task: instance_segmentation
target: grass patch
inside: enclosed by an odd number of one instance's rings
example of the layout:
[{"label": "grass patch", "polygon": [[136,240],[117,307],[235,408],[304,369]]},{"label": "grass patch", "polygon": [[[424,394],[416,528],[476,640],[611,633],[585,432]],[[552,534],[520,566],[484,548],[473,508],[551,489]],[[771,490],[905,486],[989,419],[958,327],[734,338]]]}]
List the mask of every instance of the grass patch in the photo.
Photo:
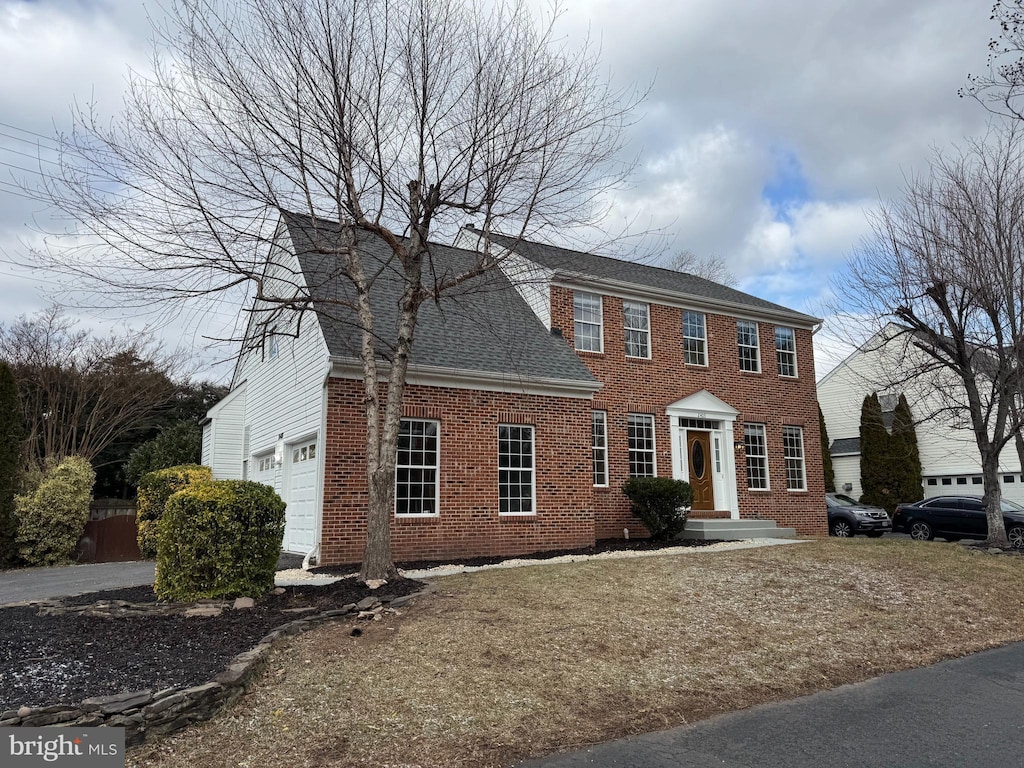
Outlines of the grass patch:
[{"label": "grass patch", "polygon": [[1024,639],[1024,558],[987,556],[958,546],[893,540],[829,540],[794,546],[487,571],[437,580],[437,590],[397,617],[363,626],[363,635],[354,639],[345,623],[323,628],[283,645],[273,655],[265,675],[238,704],[208,723],[129,754],[129,765],[186,768],[202,765],[435,767],[506,766],[520,759],[689,722],[718,713],[795,696]]}]

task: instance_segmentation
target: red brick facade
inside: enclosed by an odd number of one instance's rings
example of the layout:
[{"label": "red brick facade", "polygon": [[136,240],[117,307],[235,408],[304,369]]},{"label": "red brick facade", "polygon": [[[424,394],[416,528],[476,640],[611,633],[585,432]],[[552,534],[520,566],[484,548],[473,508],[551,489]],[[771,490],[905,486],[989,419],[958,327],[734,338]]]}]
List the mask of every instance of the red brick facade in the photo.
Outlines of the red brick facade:
[{"label": "red brick facade", "polygon": [[[433,517],[393,517],[392,522],[393,555],[397,561],[516,554],[555,549],[584,547],[594,544],[594,525],[590,425],[591,403],[586,399],[512,394],[452,388],[408,386],[405,394],[404,416],[437,420],[440,424],[440,513]],[[363,558],[367,493],[362,382],[333,378],[329,380],[321,550],[322,563],[355,563]],[[503,516],[498,514],[498,424],[526,424],[534,427],[536,514],[531,516]]]},{"label": "red brick facade", "polygon": [[[707,367],[684,364],[682,309],[650,303],[651,359],[626,358],[622,299],[603,294],[603,353],[577,352],[604,387],[595,395],[593,408],[608,411],[609,488],[595,488],[596,539],[621,536],[623,527],[638,528],[637,520],[629,514],[628,503],[619,489],[628,476],[627,413],[654,414],[658,475],[672,477],[672,459],[667,406],[704,389],[741,412],[735,422],[734,436],[740,518],[767,518],[806,535],[827,535],[827,525],[811,331],[795,329],[798,377],[779,377],[775,349],[775,323],[759,321],[761,373],[740,372],[738,360],[736,318],[706,311]],[[771,491],[747,489],[743,433],[744,421],[765,424]],[[787,491],[782,439],[782,426],[802,427],[806,481],[806,491]],[[574,344],[573,290],[551,286],[551,321],[570,345]]]},{"label": "red brick facade", "polygon": [[[647,535],[619,488],[628,477],[627,413],[654,415],[658,475],[673,475],[669,405],[704,389],[739,411],[728,450],[735,450],[736,490],[740,518],[767,518],[807,536],[827,534],[811,332],[796,328],[798,377],[778,376],[773,322],[759,321],[761,373],[739,371],[735,317],[705,312],[708,366],[685,365],[683,353],[682,309],[650,303],[651,359],[626,358],[621,298],[603,295],[603,353],[577,353],[603,386],[593,400],[411,385],[406,390],[404,416],[437,420],[440,424],[440,513],[434,517],[393,517],[393,553],[396,560],[438,560],[589,546],[596,539]],[[354,563],[362,559],[365,533],[366,485],[361,382],[333,377],[329,380],[321,548],[321,563]],[[504,516],[498,514],[498,424],[534,426],[536,515]],[[765,425],[770,490],[748,490],[743,442],[744,421]],[[607,488],[594,488],[591,455],[591,410],[607,411],[609,483]],[[806,491],[787,491],[782,426],[802,427]],[[573,290],[551,287],[551,320],[570,346],[574,345]],[[721,510],[704,514],[711,517],[729,516]]]}]

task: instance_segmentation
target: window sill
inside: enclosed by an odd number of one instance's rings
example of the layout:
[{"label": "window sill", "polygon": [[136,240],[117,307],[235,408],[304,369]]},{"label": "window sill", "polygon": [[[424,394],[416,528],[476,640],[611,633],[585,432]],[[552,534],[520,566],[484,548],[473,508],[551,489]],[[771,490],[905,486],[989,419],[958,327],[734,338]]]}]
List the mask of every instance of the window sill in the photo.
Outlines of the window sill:
[{"label": "window sill", "polygon": [[397,522],[408,522],[412,523],[419,522],[423,522],[438,521],[440,518],[440,513],[435,513],[433,514],[422,514],[414,515],[410,514],[404,515],[394,514],[393,519]]},{"label": "window sill", "polygon": [[754,371],[738,370],[739,374],[742,376],[756,377],[760,377],[764,374],[760,371]]},{"label": "window sill", "polygon": [[518,521],[528,522],[536,520],[538,514],[534,513],[502,513],[498,513],[499,520]]},{"label": "window sill", "polygon": [[603,351],[599,351],[583,350],[576,349],[574,350],[578,355],[583,355],[597,357],[605,357],[605,353]]},{"label": "window sill", "polygon": [[766,494],[771,493],[771,488],[747,488],[748,492],[753,493],[762,493]]}]

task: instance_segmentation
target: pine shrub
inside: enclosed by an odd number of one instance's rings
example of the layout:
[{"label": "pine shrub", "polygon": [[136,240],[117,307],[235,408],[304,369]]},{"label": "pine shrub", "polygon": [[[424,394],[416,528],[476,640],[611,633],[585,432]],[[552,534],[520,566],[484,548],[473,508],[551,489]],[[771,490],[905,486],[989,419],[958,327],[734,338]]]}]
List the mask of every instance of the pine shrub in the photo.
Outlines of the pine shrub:
[{"label": "pine shrub", "polygon": [[161,600],[186,601],[244,596],[259,597],[273,589],[276,563],[279,556],[285,528],[285,504],[271,487],[250,481],[221,480],[189,484],[169,498],[159,526],[155,591]]},{"label": "pine shrub", "polygon": [[686,523],[689,507],[692,502],[692,488],[688,483],[669,478],[647,477],[630,478],[623,486],[622,490],[630,501],[633,514],[643,522],[654,540],[669,540],[681,533]]},{"label": "pine shrub", "polygon": [[821,442],[825,488],[826,492],[830,493],[835,492],[835,477],[833,464],[830,449],[830,440],[827,431],[825,420],[819,405],[819,423]]},{"label": "pine shrub", "polygon": [[83,533],[88,519],[95,474],[89,462],[82,457],[70,456],[55,464],[51,463],[28,480],[29,489],[27,493],[14,497],[17,522],[16,543],[20,559],[30,566],[45,566],[62,565],[71,562],[77,544]]},{"label": "pine shrub", "polygon": [[190,484],[208,482],[212,481],[212,473],[209,467],[192,464],[187,464],[160,470],[144,475],[139,482],[136,519],[138,532],[138,544],[142,557],[147,559],[154,558],[157,553],[158,525],[165,511],[166,504],[170,496]]}]

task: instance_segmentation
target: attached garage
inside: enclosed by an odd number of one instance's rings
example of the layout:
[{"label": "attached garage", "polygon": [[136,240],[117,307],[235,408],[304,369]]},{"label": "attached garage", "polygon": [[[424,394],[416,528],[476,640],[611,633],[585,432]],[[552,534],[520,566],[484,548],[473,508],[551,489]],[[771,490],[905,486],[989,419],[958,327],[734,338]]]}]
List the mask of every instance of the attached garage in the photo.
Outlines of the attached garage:
[{"label": "attached garage", "polygon": [[289,445],[285,452],[285,459],[287,463],[287,487],[282,497],[287,502],[286,517],[286,527],[283,545],[284,550],[292,553],[305,554],[313,548],[315,541],[318,464],[317,457],[317,441],[313,439]]}]

